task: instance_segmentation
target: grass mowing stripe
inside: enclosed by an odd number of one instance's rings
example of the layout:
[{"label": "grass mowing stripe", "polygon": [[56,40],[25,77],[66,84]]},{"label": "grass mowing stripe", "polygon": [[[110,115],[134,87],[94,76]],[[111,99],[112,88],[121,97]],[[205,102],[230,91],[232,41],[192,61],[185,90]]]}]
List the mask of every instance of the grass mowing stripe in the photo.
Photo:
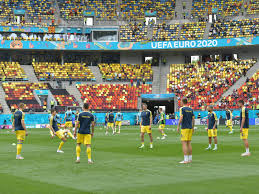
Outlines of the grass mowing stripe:
[{"label": "grass mowing stripe", "polygon": [[[22,177],[3,173],[0,173],[1,180],[0,184],[1,190],[0,192],[6,194],[22,193],[31,194],[35,194],[35,193],[39,194],[54,193],[52,194],[57,193],[63,194],[61,193],[72,194],[78,194],[82,193],[87,194],[93,194],[92,192],[82,191],[72,188],[64,186],[60,186],[55,184],[45,183],[47,182],[38,181],[27,178]],[[15,193],[14,191],[15,188]]]},{"label": "grass mowing stripe", "polygon": [[[239,177],[223,178],[211,179],[203,181],[194,181],[190,184],[191,183],[178,183],[172,182],[168,184],[153,185],[138,187],[132,187],[127,189],[122,189],[114,190],[110,193],[117,194],[126,192],[125,190],[129,193],[134,193],[139,194],[144,193],[141,191],[145,191],[145,193],[154,194],[160,193],[167,194],[173,194],[171,193],[180,194],[188,194],[192,193],[203,194],[209,194],[207,193],[215,194],[230,193],[241,194],[248,193],[250,190],[252,193],[256,193],[259,175],[250,175],[248,176]],[[237,182],[242,182],[242,184],[237,184]]]}]

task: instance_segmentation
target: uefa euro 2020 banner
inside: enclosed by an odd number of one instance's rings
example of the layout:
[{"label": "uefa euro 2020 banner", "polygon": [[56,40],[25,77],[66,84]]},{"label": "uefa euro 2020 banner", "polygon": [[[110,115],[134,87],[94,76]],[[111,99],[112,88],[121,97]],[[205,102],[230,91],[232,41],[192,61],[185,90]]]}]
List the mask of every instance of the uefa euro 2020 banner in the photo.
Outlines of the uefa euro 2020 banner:
[{"label": "uefa euro 2020 banner", "polygon": [[200,48],[208,48],[225,47],[240,46],[259,45],[259,37],[251,37],[247,38],[244,37],[240,38],[218,39],[191,40],[180,41],[176,41],[140,42],[85,42],[63,41],[32,41],[10,40],[1,40],[0,45],[0,49],[29,49],[52,50],[112,50],[170,50],[177,49]]}]

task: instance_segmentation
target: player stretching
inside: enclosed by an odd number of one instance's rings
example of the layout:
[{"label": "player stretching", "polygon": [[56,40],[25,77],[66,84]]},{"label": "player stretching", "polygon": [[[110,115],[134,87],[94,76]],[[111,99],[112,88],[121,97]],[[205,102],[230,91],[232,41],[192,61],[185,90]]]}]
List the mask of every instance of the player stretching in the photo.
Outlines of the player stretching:
[{"label": "player stretching", "polygon": [[25,116],[24,112],[23,114],[24,104],[22,103],[21,102],[18,106],[18,110],[15,111],[14,115],[13,124],[13,128],[15,129],[17,140],[17,150],[16,159],[24,159],[21,155],[22,146],[26,136],[28,135],[26,127],[24,120]]},{"label": "player stretching", "polygon": [[123,118],[123,115],[120,110],[116,113],[115,120],[115,130],[116,132],[116,127],[117,125],[119,129],[118,134],[120,134],[121,127]]},{"label": "player stretching", "polygon": [[140,149],[144,148],[144,137],[145,133],[149,133],[148,134],[150,138],[150,147],[152,150],[153,146],[153,141],[151,128],[152,122],[152,115],[151,111],[147,109],[147,104],[143,103],[142,105],[143,111],[141,113],[141,119],[140,123],[141,131],[141,146],[139,147]]},{"label": "player stretching", "polygon": [[179,122],[177,127],[177,131],[179,134],[180,126],[181,124],[181,136],[182,148],[184,155],[184,160],[178,163],[184,164],[191,163],[192,161],[192,148],[191,144],[192,136],[194,132],[194,123],[195,119],[192,108],[191,108],[187,106],[187,102],[188,102],[186,98],[183,98],[182,101],[182,106],[184,106],[180,108],[180,117]]},{"label": "player stretching", "polygon": [[227,126],[230,130],[229,134],[233,134],[233,131],[232,126],[233,128],[232,121],[232,113],[230,109],[228,107],[226,110],[226,120],[227,118],[226,128]]},{"label": "player stretching", "polygon": [[[61,121],[59,120],[61,120],[58,114],[55,115],[55,116],[57,123],[58,127],[61,125]],[[51,129],[49,124],[48,123],[47,128],[49,128],[51,137],[53,139],[55,137],[53,131]],[[50,113],[48,119],[50,123],[50,119],[52,115],[50,111]]]},{"label": "player stretching", "polygon": [[64,132],[58,128],[58,123],[56,115],[56,111],[54,107],[51,111],[50,124],[49,123],[51,131],[53,132],[54,136],[57,136],[61,141],[57,151],[59,153],[65,153],[61,150],[63,146],[67,139],[64,136]]},{"label": "player stretching", "polygon": [[212,137],[214,138],[214,142],[215,146],[213,150],[216,151],[217,149],[217,118],[216,114],[213,110],[213,108],[214,107],[210,106],[208,108],[209,115],[208,113],[208,124],[207,129],[209,141],[209,145],[206,149],[206,150],[210,150],[211,149]]},{"label": "player stretching", "polygon": [[108,132],[109,128],[112,128],[113,134],[114,135],[116,131],[114,129],[114,116],[113,111],[110,111],[109,115],[108,113],[108,124],[106,129],[106,133],[104,134],[108,135]]},{"label": "player stretching", "polygon": [[249,127],[249,123],[248,110],[244,105],[244,101],[239,99],[238,104],[241,109],[240,116],[240,139],[242,139],[244,143],[246,150],[246,152],[240,155],[243,156],[250,156],[251,154],[249,150],[248,135]]},{"label": "player stretching", "polygon": [[[89,108],[89,104],[85,103],[84,102],[83,108],[83,112],[80,113],[76,122],[75,128],[74,137],[76,137],[76,133],[78,128],[79,127],[77,138],[77,142],[76,151],[77,158],[76,163],[80,163],[80,159],[81,145],[82,144],[86,145],[87,148],[86,151],[88,158],[88,162],[89,164],[93,163],[92,159],[91,158],[91,138],[92,138],[94,134],[94,130],[95,122],[93,114],[90,113]],[[92,130],[90,128],[91,126]]]},{"label": "player stretching", "polygon": [[68,111],[66,111],[64,119],[65,123],[65,125],[64,130],[68,132],[66,133],[73,139],[74,139],[76,138],[72,135],[71,130],[73,127],[73,122],[72,124],[73,116],[73,111],[72,113],[71,108],[68,108]]},{"label": "player stretching", "polygon": [[161,140],[162,138],[162,140],[166,138],[167,135],[166,135],[164,131],[165,127],[165,121],[166,117],[165,119],[165,114],[162,109],[163,108],[159,108],[160,116],[160,120],[158,121],[159,125],[159,131],[161,132],[162,136]]}]

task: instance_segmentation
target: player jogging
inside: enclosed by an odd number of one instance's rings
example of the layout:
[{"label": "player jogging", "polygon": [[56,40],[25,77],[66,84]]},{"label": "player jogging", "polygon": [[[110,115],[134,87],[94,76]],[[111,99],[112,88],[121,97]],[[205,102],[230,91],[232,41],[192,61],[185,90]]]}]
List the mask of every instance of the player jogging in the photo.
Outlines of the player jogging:
[{"label": "player jogging", "polygon": [[28,135],[25,123],[24,121],[25,117],[25,113],[23,113],[23,110],[25,105],[22,103],[21,102],[18,106],[18,110],[15,111],[14,116],[13,128],[15,129],[17,141],[17,150],[16,159],[22,160],[23,159],[24,159],[21,155],[22,146],[26,136]]},{"label": "player jogging", "polygon": [[166,122],[165,114],[162,109],[163,108],[159,108],[160,118],[158,122],[159,124],[159,131],[161,132],[162,136],[161,140],[162,138],[162,140],[166,138],[167,135],[166,135],[164,131],[165,127],[165,120]]},{"label": "player jogging", "polygon": [[55,108],[51,109],[50,125],[50,128],[52,131],[55,137],[56,135],[61,141],[57,151],[59,153],[65,153],[61,150],[63,146],[67,139],[66,139],[64,135],[64,131],[63,131],[58,128],[58,124],[56,115],[56,111]]},{"label": "player jogging", "polygon": [[94,130],[95,122],[93,114],[89,112],[89,105],[88,103],[84,103],[83,108],[83,112],[80,113],[76,122],[75,130],[74,135],[76,137],[77,130],[79,126],[77,137],[77,141],[76,152],[77,158],[76,163],[80,163],[81,144],[87,145],[85,146],[87,147],[86,151],[88,158],[88,163],[90,164],[94,163],[93,162],[91,158],[91,138],[92,138],[94,134]]},{"label": "player jogging", "polygon": [[106,133],[104,134],[108,135],[108,132],[109,128],[112,128],[113,134],[114,135],[116,131],[114,129],[114,115],[113,111],[110,111],[109,115],[108,113],[108,124],[106,129]]},{"label": "player jogging", "polygon": [[251,154],[249,150],[248,135],[249,127],[249,123],[248,110],[244,105],[244,101],[239,99],[238,104],[241,109],[240,116],[240,139],[242,139],[244,143],[246,150],[246,152],[240,155],[243,156],[250,156]]},{"label": "player jogging", "polygon": [[226,110],[226,121],[227,119],[226,124],[226,128],[227,126],[230,130],[229,134],[233,134],[233,131],[232,126],[233,128],[232,121],[232,113],[230,109],[228,107]]},{"label": "player jogging", "polygon": [[216,114],[213,110],[213,108],[214,107],[210,106],[208,108],[208,122],[207,129],[209,142],[209,146],[205,149],[208,150],[210,150],[212,148],[211,145],[212,141],[212,137],[213,137],[215,146],[213,150],[216,151],[217,149],[217,119],[218,121]]},{"label": "player jogging", "polygon": [[117,125],[119,130],[118,131],[119,135],[120,133],[121,128],[123,117],[123,115],[120,110],[116,113],[115,120],[115,130],[116,132],[116,127]]},{"label": "player jogging", "polygon": [[184,155],[184,160],[178,163],[184,164],[191,163],[192,161],[192,148],[191,144],[192,136],[194,132],[194,123],[195,119],[192,108],[188,107],[187,104],[188,103],[187,98],[183,98],[182,101],[182,106],[184,106],[180,108],[180,117],[179,122],[177,127],[177,131],[179,134],[180,126],[181,124],[181,136],[182,148]]},{"label": "player jogging", "polygon": [[153,140],[151,128],[152,122],[152,115],[151,111],[147,109],[147,104],[143,103],[142,106],[141,119],[140,123],[141,133],[141,146],[139,147],[140,149],[144,148],[144,137],[145,133],[149,133],[148,134],[150,138],[150,147],[152,150],[153,146]]}]

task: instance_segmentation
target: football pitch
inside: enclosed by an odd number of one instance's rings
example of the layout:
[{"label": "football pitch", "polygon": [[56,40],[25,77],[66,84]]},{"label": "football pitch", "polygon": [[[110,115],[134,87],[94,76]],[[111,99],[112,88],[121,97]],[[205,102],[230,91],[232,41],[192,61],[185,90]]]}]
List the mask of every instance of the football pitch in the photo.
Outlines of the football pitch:
[{"label": "football pitch", "polygon": [[16,139],[14,134],[5,130],[1,130],[0,135],[0,193],[6,194],[41,193],[65,194],[76,193],[103,193],[107,194],[114,193],[120,193],[124,194],[131,193],[152,193],[156,194],[169,193],[195,193],[199,194],[222,193],[232,194],[247,193],[254,193],[258,190],[259,174],[259,132],[256,126],[250,127],[249,138],[250,148],[252,155],[249,157],[242,157],[239,155],[245,151],[242,143],[239,137],[239,130],[237,126],[234,127],[235,133],[230,136],[224,126],[220,126],[218,130],[218,151],[204,151],[208,144],[207,134],[203,126],[198,128],[193,136],[193,164],[178,164],[183,158],[179,134],[176,133],[176,127],[171,127],[166,130],[168,136],[166,140],[159,140],[156,138],[160,135],[156,126],[153,125],[154,149],[150,151],[149,146],[148,135],[145,136],[145,147],[143,150],[137,149],[140,144],[140,138],[139,127],[135,126],[123,126],[121,134],[105,136],[103,127],[97,127],[95,131],[95,135],[92,141],[92,157],[94,161],[93,165],[87,164],[87,157],[85,153],[85,148],[82,147],[81,158],[81,164],[75,164],[76,155],[75,150],[76,142],[70,138],[63,146],[64,155],[56,152],[60,141],[57,137],[50,139],[49,129],[28,129],[29,134],[23,146],[22,154],[25,160],[15,160],[16,146],[11,144],[16,143]]}]

